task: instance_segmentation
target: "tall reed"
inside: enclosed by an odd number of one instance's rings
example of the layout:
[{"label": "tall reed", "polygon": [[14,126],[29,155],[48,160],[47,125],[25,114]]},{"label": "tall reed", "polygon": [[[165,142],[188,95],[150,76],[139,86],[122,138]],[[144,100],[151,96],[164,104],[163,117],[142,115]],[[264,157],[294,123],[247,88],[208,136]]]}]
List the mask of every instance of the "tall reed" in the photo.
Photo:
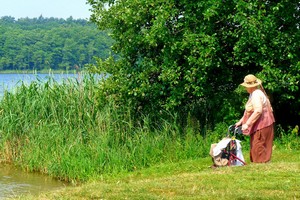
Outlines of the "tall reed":
[{"label": "tall reed", "polygon": [[[36,81],[28,85],[23,84],[13,93],[6,92],[0,103],[0,131],[1,135],[0,148],[1,161],[11,162],[29,171],[36,171],[48,174],[63,180],[72,181],[84,181],[100,177],[104,174],[110,174],[130,171],[147,167],[162,162],[173,162],[186,159],[191,159],[208,156],[210,144],[220,138],[213,134],[209,134],[204,138],[193,129],[188,127],[181,133],[176,121],[162,119],[161,125],[154,129],[150,126],[150,120],[146,115],[141,119],[142,123],[137,124],[132,121],[130,109],[115,104],[113,100],[106,100],[99,91],[99,81],[91,76],[86,75],[82,79],[75,81],[69,79],[59,83],[50,78],[47,82]],[[224,128],[218,136],[226,133]]]}]

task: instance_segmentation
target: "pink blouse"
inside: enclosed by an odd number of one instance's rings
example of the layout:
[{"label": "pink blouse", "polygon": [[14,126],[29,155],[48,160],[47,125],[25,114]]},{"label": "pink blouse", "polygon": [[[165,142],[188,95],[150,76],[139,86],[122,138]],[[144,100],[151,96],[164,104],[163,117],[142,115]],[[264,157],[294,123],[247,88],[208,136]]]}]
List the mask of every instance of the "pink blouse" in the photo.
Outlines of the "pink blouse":
[{"label": "pink blouse", "polygon": [[261,114],[257,120],[248,127],[248,129],[247,134],[251,134],[261,129],[269,126],[273,124],[275,121],[272,108],[269,100],[266,96],[260,89],[257,89],[251,93],[249,97],[248,101],[245,106],[245,110],[243,118],[242,124],[245,124],[251,115],[253,114],[254,110],[259,111]]}]

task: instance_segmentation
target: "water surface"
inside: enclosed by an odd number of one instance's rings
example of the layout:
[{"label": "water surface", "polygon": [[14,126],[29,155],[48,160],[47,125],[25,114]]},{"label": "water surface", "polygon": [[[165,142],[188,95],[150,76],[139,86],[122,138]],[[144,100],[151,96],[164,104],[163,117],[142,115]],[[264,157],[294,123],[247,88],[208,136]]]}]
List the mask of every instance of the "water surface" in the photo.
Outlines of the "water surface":
[{"label": "water surface", "polygon": [[79,77],[78,76],[77,74],[20,74],[22,73],[18,74],[17,73],[13,74],[0,74],[0,97],[2,97],[4,93],[5,89],[6,90],[10,92],[13,92],[15,88],[21,84],[22,82],[27,85],[28,85],[33,81],[37,81],[44,82],[50,79],[50,78],[56,81],[61,81],[65,79],[74,79],[74,80]]},{"label": "water surface", "polygon": [[17,197],[21,195],[26,195],[30,194],[33,195],[37,195],[43,192],[60,189],[64,187],[68,186],[68,184],[54,179],[48,176],[38,173],[27,173],[22,170],[15,167],[11,165],[0,164],[0,199],[2,200],[10,198]]}]

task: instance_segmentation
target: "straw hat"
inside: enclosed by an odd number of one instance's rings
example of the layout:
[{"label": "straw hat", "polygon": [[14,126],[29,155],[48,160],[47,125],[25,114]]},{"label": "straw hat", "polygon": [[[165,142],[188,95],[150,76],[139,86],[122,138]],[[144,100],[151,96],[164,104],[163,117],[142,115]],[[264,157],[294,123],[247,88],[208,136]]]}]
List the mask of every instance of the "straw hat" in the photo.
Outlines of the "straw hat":
[{"label": "straw hat", "polygon": [[241,85],[247,88],[255,87],[259,85],[261,85],[262,81],[254,76],[255,75],[250,74],[246,76],[245,75],[244,82],[239,85]]}]

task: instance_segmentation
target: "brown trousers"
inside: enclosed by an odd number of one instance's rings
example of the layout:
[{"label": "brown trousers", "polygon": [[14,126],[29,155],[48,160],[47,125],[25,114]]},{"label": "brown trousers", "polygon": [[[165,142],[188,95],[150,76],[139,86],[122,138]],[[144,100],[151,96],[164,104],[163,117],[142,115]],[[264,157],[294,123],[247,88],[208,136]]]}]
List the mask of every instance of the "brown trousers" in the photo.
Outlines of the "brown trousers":
[{"label": "brown trousers", "polygon": [[274,126],[273,124],[269,126],[257,131],[250,135],[250,158],[251,162],[258,163],[265,163],[271,160],[272,150],[274,135]]}]

